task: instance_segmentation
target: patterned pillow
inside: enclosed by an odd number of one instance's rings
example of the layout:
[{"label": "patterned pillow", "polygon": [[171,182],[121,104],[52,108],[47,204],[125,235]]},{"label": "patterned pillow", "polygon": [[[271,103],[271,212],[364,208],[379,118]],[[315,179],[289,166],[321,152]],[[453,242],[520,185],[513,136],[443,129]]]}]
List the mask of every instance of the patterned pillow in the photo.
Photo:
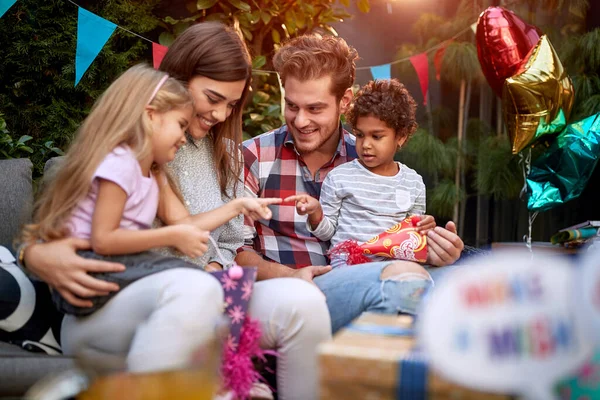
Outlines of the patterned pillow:
[{"label": "patterned pillow", "polygon": [[52,354],[60,354],[60,328],[63,316],[55,308],[52,302],[48,285],[40,281],[30,280],[20,268],[14,263],[15,259],[6,248],[0,246],[0,340],[19,345],[27,350]]}]

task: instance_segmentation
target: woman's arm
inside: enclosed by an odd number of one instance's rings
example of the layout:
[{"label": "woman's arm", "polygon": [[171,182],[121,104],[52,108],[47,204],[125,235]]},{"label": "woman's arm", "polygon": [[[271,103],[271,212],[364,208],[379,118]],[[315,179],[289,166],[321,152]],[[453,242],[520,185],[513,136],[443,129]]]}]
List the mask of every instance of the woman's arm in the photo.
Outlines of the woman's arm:
[{"label": "woman's arm", "polygon": [[254,219],[271,219],[271,213],[267,206],[280,203],[281,199],[266,198],[264,199],[240,198],[235,199],[222,206],[210,211],[191,216],[188,211],[179,199],[169,184],[163,179],[158,179],[162,182],[160,200],[159,204],[158,217],[167,225],[190,224],[205,230],[211,231],[241,214],[246,215]]},{"label": "woman's arm", "polygon": [[125,270],[124,266],[120,264],[98,260],[86,259],[78,256],[76,250],[90,250],[90,244],[87,240],[75,238],[68,238],[45,243],[33,243],[24,248],[24,268],[59,292],[61,296],[74,306],[83,307],[92,307],[94,303],[88,298],[106,295],[110,292],[118,291],[119,287],[117,284],[106,282],[91,276],[90,273],[99,273],[120,272]]},{"label": "woman's arm", "polygon": [[113,182],[100,178],[96,203],[92,221],[91,245],[94,252],[104,255],[129,254],[148,250],[159,247],[175,247],[187,255],[195,257],[202,255],[206,250],[207,234],[192,226],[183,225],[174,227],[166,227],[157,229],[135,230],[127,230],[119,228],[127,198],[127,194],[120,186]]}]

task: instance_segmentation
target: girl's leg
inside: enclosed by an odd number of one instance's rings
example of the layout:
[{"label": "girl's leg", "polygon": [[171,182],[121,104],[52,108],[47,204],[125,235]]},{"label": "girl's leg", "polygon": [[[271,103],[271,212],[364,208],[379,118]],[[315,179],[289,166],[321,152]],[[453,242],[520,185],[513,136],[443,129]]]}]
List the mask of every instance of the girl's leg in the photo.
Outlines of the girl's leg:
[{"label": "girl's leg", "polygon": [[188,364],[190,356],[195,349],[214,335],[216,325],[222,312],[223,302],[223,293],[220,283],[211,275],[199,270],[184,268],[179,268],[153,274],[132,283],[122,290],[98,311],[87,317],[66,316],[63,322],[62,333],[62,344],[65,354],[80,355],[88,362],[99,364],[114,368],[120,366],[135,372],[145,372],[183,367]]},{"label": "girl's leg", "polygon": [[277,382],[279,399],[283,400],[296,399],[301,400],[318,398],[318,376],[317,345],[331,338],[331,328],[329,315],[324,296],[315,286],[303,280],[290,278],[281,278],[256,282],[249,306],[250,315],[261,322],[262,333],[261,346],[264,348],[277,350]]},{"label": "girl's leg", "polygon": [[334,333],[357,317],[364,311],[394,314],[400,312],[415,314],[422,298],[426,291],[432,287],[433,282],[427,271],[417,263],[405,261],[387,261],[339,267],[325,274],[315,278],[314,281],[326,296],[332,324],[332,329]]}]

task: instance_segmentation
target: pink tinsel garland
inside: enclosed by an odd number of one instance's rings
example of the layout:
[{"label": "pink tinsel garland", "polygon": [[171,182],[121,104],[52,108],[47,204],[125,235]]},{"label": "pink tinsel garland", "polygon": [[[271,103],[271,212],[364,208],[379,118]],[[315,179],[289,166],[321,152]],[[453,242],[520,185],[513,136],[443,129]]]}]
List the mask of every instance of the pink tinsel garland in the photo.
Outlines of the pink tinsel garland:
[{"label": "pink tinsel garland", "polygon": [[249,393],[254,383],[264,378],[254,369],[253,358],[256,357],[264,361],[266,353],[276,355],[274,351],[264,350],[260,348],[260,340],[261,334],[260,323],[256,320],[246,317],[241,332],[238,346],[234,349],[226,342],[223,351],[223,361],[221,371],[224,388],[234,392],[237,400],[245,400],[249,398]]}]

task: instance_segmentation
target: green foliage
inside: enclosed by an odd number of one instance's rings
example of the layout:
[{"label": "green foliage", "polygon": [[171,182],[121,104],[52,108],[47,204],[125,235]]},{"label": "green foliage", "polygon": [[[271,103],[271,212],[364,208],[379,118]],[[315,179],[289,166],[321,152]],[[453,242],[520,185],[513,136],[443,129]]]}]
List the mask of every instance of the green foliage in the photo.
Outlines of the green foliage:
[{"label": "green foliage", "polygon": [[400,151],[399,156],[403,162],[420,172],[432,175],[438,173],[450,175],[454,172],[457,151],[456,147],[452,147],[448,146],[438,138],[434,136],[424,129],[418,129],[414,135]]},{"label": "green foliage", "polygon": [[466,198],[466,194],[464,188],[460,187],[458,191],[454,181],[449,179],[445,179],[427,191],[427,212],[440,217],[452,218],[453,214],[453,206],[457,201],[462,201]]},{"label": "green foliage", "polygon": [[477,191],[481,194],[493,196],[497,199],[515,198],[519,195],[520,191],[523,186],[523,178],[520,165],[516,156],[512,155],[510,144],[506,136],[498,137],[494,136],[486,138],[480,142],[476,166],[475,184]]},{"label": "green foliage", "polygon": [[[280,2],[265,0],[244,1],[240,0],[226,0],[222,1],[208,0],[198,0],[193,3],[188,3],[188,15],[178,18],[168,17],[164,18],[165,27],[170,31],[160,36],[161,43],[167,45],[182,31],[192,23],[207,20],[217,20],[236,26],[241,32],[254,56],[265,55],[271,55],[273,49],[277,47],[283,39],[288,38],[315,31],[337,35],[330,23],[340,22],[351,17],[347,9],[351,2],[342,0],[339,4],[330,0],[319,0]],[[369,0],[357,0],[356,4],[361,12],[368,12],[370,8]]]},{"label": "green foliage", "polygon": [[272,74],[257,74],[254,78],[254,89],[251,100],[245,109],[243,126],[245,139],[253,137],[269,131],[279,127],[283,124],[283,120],[281,106],[281,98],[278,84],[277,77]]},{"label": "green foliage", "polygon": [[562,44],[559,49],[561,60],[569,73],[574,85],[575,99],[570,121],[576,121],[589,116],[600,111],[600,79],[598,75],[600,67],[600,29],[596,29],[580,36],[574,36],[566,40]]},{"label": "green foliage", "polygon": [[[77,28],[77,7],[65,0],[19,0],[0,20],[0,78],[0,110],[5,116],[13,146],[17,145],[23,135],[32,137],[24,143],[33,153],[21,147],[9,154],[21,156],[29,155],[34,163],[36,174],[42,174],[44,161],[66,147],[95,100],[119,74],[132,65],[142,60],[148,61],[149,43],[121,30],[117,29],[76,87],[74,87]],[[131,31],[142,34],[155,28],[159,22],[151,15],[151,10],[158,0],[140,2],[133,0],[102,0],[80,4],[84,8]]]},{"label": "green foliage", "polygon": [[442,59],[441,72],[442,78],[450,82],[456,86],[460,85],[461,81],[481,81],[483,76],[481,70],[477,55],[477,50],[474,44],[469,42],[453,42],[447,47]]}]

